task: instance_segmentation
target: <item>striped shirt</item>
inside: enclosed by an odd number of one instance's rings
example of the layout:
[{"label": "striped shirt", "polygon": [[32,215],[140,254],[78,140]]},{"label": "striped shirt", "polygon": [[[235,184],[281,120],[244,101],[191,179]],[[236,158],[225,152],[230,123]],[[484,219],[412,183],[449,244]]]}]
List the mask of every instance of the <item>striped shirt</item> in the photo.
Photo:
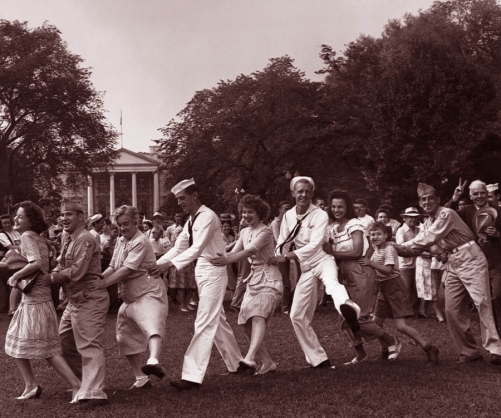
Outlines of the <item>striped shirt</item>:
[{"label": "striped shirt", "polygon": [[384,281],[400,277],[399,265],[398,260],[398,255],[396,250],[394,246],[387,242],[380,246],[381,247],[374,246],[374,252],[371,258],[372,261],[378,264],[386,266],[394,266],[393,270],[389,274],[385,274],[376,269],[377,280]]}]

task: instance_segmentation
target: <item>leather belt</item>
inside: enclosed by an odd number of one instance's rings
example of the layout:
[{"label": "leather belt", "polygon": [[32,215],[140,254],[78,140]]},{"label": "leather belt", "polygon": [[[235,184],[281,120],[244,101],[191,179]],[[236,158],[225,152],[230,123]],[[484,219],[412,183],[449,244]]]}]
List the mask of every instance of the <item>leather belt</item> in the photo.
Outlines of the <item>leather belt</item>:
[{"label": "leather belt", "polygon": [[455,253],[470,246],[475,244],[475,242],[476,241],[472,240],[470,241],[450,250],[451,253]]}]

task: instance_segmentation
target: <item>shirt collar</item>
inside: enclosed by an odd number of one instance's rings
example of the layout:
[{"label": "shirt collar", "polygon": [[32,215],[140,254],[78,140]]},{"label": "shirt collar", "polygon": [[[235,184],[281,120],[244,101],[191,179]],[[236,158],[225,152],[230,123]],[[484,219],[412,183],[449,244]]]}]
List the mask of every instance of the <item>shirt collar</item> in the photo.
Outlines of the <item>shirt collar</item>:
[{"label": "shirt collar", "polygon": [[297,206],[293,207],[294,213],[297,219],[300,219],[304,217],[315,210],[322,210],[322,209],[310,203],[310,205],[305,213],[301,214],[302,215],[297,214]]}]

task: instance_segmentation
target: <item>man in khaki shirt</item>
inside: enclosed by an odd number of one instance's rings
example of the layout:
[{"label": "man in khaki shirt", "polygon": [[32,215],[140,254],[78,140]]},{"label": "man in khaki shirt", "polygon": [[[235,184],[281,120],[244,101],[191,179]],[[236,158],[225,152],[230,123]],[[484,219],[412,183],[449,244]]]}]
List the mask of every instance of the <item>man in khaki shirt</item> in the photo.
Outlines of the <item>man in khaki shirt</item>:
[{"label": "man in khaki shirt", "polygon": [[491,364],[501,365],[501,341],[496,329],[492,310],[488,268],[488,264],[485,256],[480,248],[476,243],[474,234],[454,210],[440,206],[440,200],[435,189],[428,185],[420,183],[418,187],[418,194],[420,205],[425,213],[429,215],[420,233],[413,239],[396,246],[398,251],[413,250],[421,250],[432,245],[437,244],[450,254],[447,267],[447,275],[445,283],[445,311],[449,330],[459,353],[459,363],[474,361],[482,358],[471,331],[469,315],[467,311],[468,303],[468,295],[472,298],[478,310],[480,319],[480,327],[483,347],[491,353]]},{"label": "man in khaki shirt", "polygon": [[102,339],[109,302],[108,291],[99,285],[102,279],[101,270],[101,250],[93,236],[85,228],[85,220],[82,207],[77,203],[69,201],[64,201],[61,208],[61,214],[63,221],[62,249],[58,265],[50,275],[43,276],[43,284],[54,284],[69,282],[69,302],[62,316],[59,329],[64,357],[73,371],[82,381],[81,388],[73,400],[78,403],[79,409],[87,409],[108,403],[107,396],[103,390],[105,374],[105,360],[102,344]]}]

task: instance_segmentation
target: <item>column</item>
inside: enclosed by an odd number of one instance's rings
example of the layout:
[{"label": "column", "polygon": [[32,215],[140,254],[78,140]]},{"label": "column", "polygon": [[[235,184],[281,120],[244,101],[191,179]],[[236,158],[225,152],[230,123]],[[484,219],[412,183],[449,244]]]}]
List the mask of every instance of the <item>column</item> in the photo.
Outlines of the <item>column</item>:
[{"label": "column", "polygon": [[157,212],[160,208],[159,195],[159,175],[157,170],[153,174],[153,212]]},{"label": "column", "polygon": [[137,179],[136,172],[132,172],[132,206],[136,208],[137,208]]},{"label": "column", "polygon": [[114,173],[110,173],[110,216],[112,217],[114,216],[115,206],[115,190],[114,177]]},{"label": "column", "polygon": [[89,184],[87,188],[87,195],[88,211],[88,215],[89,217],[93,215],[94,213],[94,206],[93,185],[92,176],[88,176],[88,182]]}]

